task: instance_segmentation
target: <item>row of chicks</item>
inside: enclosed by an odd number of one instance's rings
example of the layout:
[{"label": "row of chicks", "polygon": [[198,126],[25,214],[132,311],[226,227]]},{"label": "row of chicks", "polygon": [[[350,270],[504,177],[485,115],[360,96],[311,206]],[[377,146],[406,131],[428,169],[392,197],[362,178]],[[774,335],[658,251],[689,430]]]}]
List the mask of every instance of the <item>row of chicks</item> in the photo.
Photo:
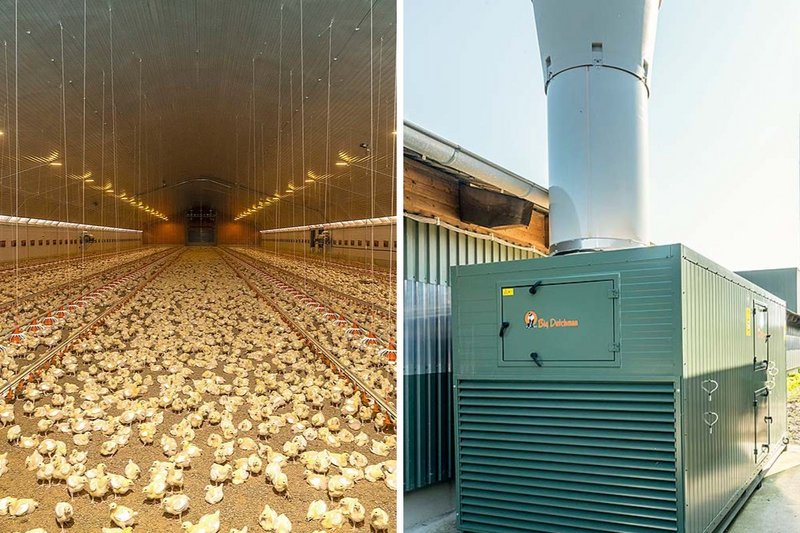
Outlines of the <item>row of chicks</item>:
[{"label": "row of chicks", "polygon": [[380,268],[373,269],[372,271],[361,268],[343,266],[335,262],[327,262],[294,256],[276,254],[267,248],[260,249],[256,248],[236,247],[236,251],[245,254],[266,264],[283,269],[297,276],[313,279],[347,294],[366,303],[371,302],[380,302],[383,307],[394,309],[396,305],[396,285],[394,276],[389,276],[387,272]]},{"label": "row of chicks", "polygon": [[[9,497],[6,517],[26,516],[39,523],[35,493],[38,487],[64,486],[63,497],[53,504],[56,524],[87,520],[105,522],[107,532],[140,526],[148,530],[169,530],[175,515],[184,530],[199,533],[219,532],[223,520],[268,531],[338,530],[346,525],[384,530],[391,526],[390,516],[383,508],[393,506],[395,489],[395,435],[382,433],[384,417],[376,415],[353,384],[326,366],[305,345],[304,341],[254,296],[212,250],[189,251],[106,321],[106,326],[84,339],[46,370],[38,383],[27,384],[18,401],[0,406],[0,422],[8,426],[5,437],[11,451],[1,456],[0,485],[11,474],[16,494]],[[258,516],[239,516],[221,506],[223,498],[267,500]],[[104,508],[81,503],[120,497],[107,507],[108,519],[97,518]],[[120,456],[144,457],[158,454],[142,476],[141,459],[118,462]],[[363,483],[372,486],[366,493],[382,500],[382,506],[363,504]],[[209,511],[183,522],[183,517],[195,511]],[[160,516],[154,516],[150,502],[157,505]],[[252,486],[245,494],[237,487]]]},{"label": "row of chicks", "polygon": [[[370,338],[370,331],[342,320],[336,320],[333,315],[309,305],[295,293],[285,291],[274,285],[255,269],[245,266],[244,270],[248,275],[253,283],[292,316],[305,331],[310,333],[326,350],[336,357],[341,364],[353,372],[374,391],[392,403],[395,395],[397,378],[396,374],[397,366],[386,354],[386,347],[376,339]],[[381,319],[386,322],[388,327],[389,319]]]}]

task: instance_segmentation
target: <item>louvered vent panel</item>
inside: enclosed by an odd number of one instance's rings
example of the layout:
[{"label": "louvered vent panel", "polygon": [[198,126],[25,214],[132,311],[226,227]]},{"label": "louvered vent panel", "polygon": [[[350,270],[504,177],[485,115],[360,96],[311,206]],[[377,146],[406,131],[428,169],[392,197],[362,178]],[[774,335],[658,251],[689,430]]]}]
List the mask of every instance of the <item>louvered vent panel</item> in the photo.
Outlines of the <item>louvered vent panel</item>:
[{"label": "louvered vent panel", "polygon": [[630,532],[677,531],[674,388],[672,383],[583,383],[484,381],[461,380],[458,389],[460,521],[462,530],[480,532]]}]

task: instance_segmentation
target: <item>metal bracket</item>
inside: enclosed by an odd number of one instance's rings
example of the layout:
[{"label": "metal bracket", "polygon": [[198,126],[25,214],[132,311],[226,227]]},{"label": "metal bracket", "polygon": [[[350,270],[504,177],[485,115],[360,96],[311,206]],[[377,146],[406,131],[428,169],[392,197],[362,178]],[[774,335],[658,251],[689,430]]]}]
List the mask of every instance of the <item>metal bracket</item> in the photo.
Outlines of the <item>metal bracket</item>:
[{"label": "metal bracket", "polygon": [[708,395],[708,401],[710,402],[712,399],[712,394],[719,389],[719,385],[717,381],[712,379],[707,379],[702,382],[701,387],[704,392]]},{"label": "metal bracket", "polygon": [[717,423],[719,419],[719,415],[715,412],[711,411],[708,411],[703,414],[703,419],[709,430],[709,434],[713,434],[713,426]]}]

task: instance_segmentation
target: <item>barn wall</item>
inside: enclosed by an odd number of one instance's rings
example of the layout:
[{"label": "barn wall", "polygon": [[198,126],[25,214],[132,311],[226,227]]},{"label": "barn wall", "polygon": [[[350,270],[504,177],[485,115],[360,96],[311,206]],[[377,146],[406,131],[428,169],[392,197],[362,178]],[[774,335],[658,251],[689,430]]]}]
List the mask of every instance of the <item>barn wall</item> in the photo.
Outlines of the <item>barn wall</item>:
[{"label": "barn wall", "polygon": [[[17,256],[21,260],[25,260],[72,255],[76,256],[82,252],[77,241],[83,231],[79,229],[68,229],[44,226],[33,226],[19,225],[17,229],[12,225],[0,224],[0,263],[14,261]],[[98,242],[86,245],[86,254],[102,253],[135,248],[142,246],[142,234],[130,232],[121,233],[109,231],[92,230],[88,232],[95,237]]]},{"label": "barn wall", "polygon": [[[395,225],[388,224],[383,226],[342,228],[335,228],[330,230],[332,244],[324,252],[329,259],[346,262],[365,264],[370,263],[373,256],[376,265],[388,268],[390,263],[396,261],[397,243],[397,234]],[[305,254],[315,257],[323,258],[323,250],[316,247],[312,248],[309,243],[310,235],[309,231],[286,232],[261,234],[261,245],[266,249],[301,256]]]}]

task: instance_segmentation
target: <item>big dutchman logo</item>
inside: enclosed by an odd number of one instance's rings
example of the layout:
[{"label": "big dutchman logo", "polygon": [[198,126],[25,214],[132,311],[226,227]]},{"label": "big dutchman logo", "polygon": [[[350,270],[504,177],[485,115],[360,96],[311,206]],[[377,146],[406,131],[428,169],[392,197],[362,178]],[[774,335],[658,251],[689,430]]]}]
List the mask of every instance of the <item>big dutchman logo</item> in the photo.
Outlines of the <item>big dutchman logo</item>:
[{"label": "big dutchman logo", "polygon": [[570,327],[579,327],[579,321],[576,319],[548,318],[541,318],[535,310],[528,310],[524,316],[524,321],[527,329],[533,329],[557,328]]}]

